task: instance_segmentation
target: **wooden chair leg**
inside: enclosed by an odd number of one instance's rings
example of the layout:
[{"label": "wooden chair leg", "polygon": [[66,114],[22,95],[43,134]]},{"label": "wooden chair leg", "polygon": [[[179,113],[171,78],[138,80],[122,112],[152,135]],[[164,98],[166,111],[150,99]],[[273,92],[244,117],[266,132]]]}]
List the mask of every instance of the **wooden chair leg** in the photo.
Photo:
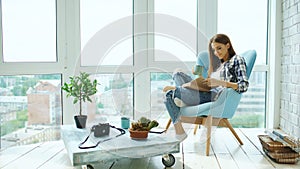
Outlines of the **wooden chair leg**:
[{"label": "wooden chair leg", "polygon": [[206,150],[206,156],[209,156],[210,147],[211,135],[212,121],[212,116],[208,116],[206,121],[205,125],[207,129],[207,135]]},{"label": "wooden chair leg", "polygon": [[198,123],[197,125],[196,123],[194,130],[194,135],[196,135],[197,130],[199,127]]},{"label": "wooden chair leg", "polygon": [[228,120],[229,119],[223,119],[223,120],[232,133],[238,141],[240,144],[241,145],[243,145],[243,143],[237,134]]},{"label": "wooden chair leg", "polygon": [[165,130],[166,128],[166,132],[170,126],[171,122],[171,120],[170,118],[167,124]]}]

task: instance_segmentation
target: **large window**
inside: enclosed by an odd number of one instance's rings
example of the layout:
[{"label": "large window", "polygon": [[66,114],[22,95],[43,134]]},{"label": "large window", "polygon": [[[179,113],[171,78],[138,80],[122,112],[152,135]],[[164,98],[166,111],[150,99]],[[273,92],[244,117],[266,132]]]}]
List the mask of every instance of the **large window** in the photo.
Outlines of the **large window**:
[{"label": "large window", "polygon": [[[231,39],[235,51],[239,54],[247,50],[255,49],[257,53],[257,57],[255,65],[266,66],[267,32],[267,25],[268,21],[267,17],[268,11],[268,0],[246,0],[242,1],[238,0],[223,0],[218,2],[218,32],[227,34]],[[251,74],[249,91],[244,94],[234,117],[231,121],[235,127],[265,127],[265,121],[266,87],[267,69],[260,71],[255,71],[255,72]]]},{"label": "large window", "polygon": [[212,33],[225,33],[230,36],[237,53],[241,53],[249,49],[255,49],[258,55],[255,67],[250,79],[250,89],[243,97],[235,117],[231,122],[238,127],[264,127],[265,115],[265,104],[266,86],[268,74],[266,53],[267,45],[267,0],[249,0],[245,1],[233,0],[212,1],[198,0],[85,0],[78,1],[60,0],[1,0],[1,22],[0,71],[1,148],[18,144],[39,142],[31,136],[45,133],[49,128],[47,138],[56,139],[60,135],[54,130],[59,124],[73,124],[74,105],[61,95],[60,85],[68,80],[75,72],[84,71],[89,73],[99,81],[98,92],[92,105],[85,105],[85,113],[89,114],[88,121],[90,125],[100,121],[106,121],[111,122],[120,116],[127,116],[133,119],[137,119],[141,116],[146,116],[157,119],[163,128],[169,117],[164,106],[162,88],[167,85],[174,85],[171,78],[172,72],[177,68],[182,68],[190,71],[194,63],[198,52],[207,48],[207,40]]},{"label": "large window", "polygon": [[81,65],[84,66],[111,65],[132,65],[133,63],[132,57],[133,53],[132,22],[132,17],[133,7],[132,0],[85,0],[80,2],[80,16],[81,38],[81,47],[82,51],[81,56]]},{"label": "large window", "polygon": [[249,82],[250,86],[247,92],[243,94],[242,98],[235,114],[233,118],[229,120],[234,127],[247,128],[261,128],[265,127],[265,110],[266,112],[265,104],[266,100],[265,96],[266,90],[266,73],[264,72],[252,72]]},{"label": "large window", "polygon": [[256,64],[259,65],[266,64],[267,34],[267,27],[268,21],[267,17],[268,11],[268,0],[246,0],[242,1],[236,0],[223,0],[218,2],[218,25],[217,29],[218,33],[224,33],[229,35],[235,49],[239,53],[251,49],[255,49],[257,52],[258,58],[257,56]]},{"label": "large window", "polygon": [[61,125],[62,121],[61,100],[61,76],[58,74],[50,74],[46,75],[29,75],[7,76],[0,76],[0,110],[1,132],[1,149],[11,146],[20,145],[52,140],[59,139],[60,135],[57,127]]},{"label": "large window", "polygon": [[54,0],[2,0],[2,10],[3,52],[3,58],[4,62],[57,62],[56,53],[56,5]]},{"label": "large window", "polygon": [[[267,33],[267,14],[268,4],[267,0],[245,1],[241,2],[238,0],[226,0],[222,1],[218,1],[217,16],[217,21],[210,21],[211,26],[216,22],[217,28],[217,33],[226,33],[231,39],[235,50],[239,55],[247,50],[255,49],[257,52],[257,56],[256,65],[266,65]],[[263,71],[254,70],[249,80],[250,82],[250,87],[248,92],[244,94],[234,117],[231,121],[234,127],[264,127],[265,125],[266,82],[267,72],[267,68],[263,67]],[[189,55],[189,53],[180,42],[175,40],[170,36],[162,36],[156,35],[155,38],[155,61],[179,61],[175,64],[179,67],[183,61],[187,66],[189,61],[195,62],[195,55]],[[163,94],[161,91],[164,86],[168,85],[172,85],[171,72],[173,71],[164,67],[164,71],[170,73],[159,72],[161,73],[151,73],[151,111],[154,116],[164,117],[165,116],[160,114],[161,110],[167,111],[166,110],[163,103]],[[193,1],[184,3],[191,6],[186,12],[183,7],[178,11],[173,10],[175,6],[179,7],[182,2],[179,0],[171,3],[164,1],[155,1],[155,11],[177,17],[193,24],[193,19],[197,20],[197,18],[187,17],[196,13],[193,9]],[[199,38],[197,42],[202,42]],[[189,70],[188,66],[184,67]],[[247,5],[247,9],[243,7]],[[203,30],[199,30],[199,34]],[[162,55],[157,55],[158,52]],[[254,8],[256,12],[253,12]]]},{"label": "large window", "polygon": [[194,61],[197,51],[197,12],[197,0],[192,0],[188,1],[182,0],[155,0],[154,5],[154,10],[155,14],[154,17],[154,37],[155,61]]},{"label": "large window", "polygon": [[107,121],[116,121],[116,118],[123,116],[133,119],[133,83],[133,78],[132,74],[94,74],[93,76],[99,83],[98,88],[97,86],[98,91],[96,94],[95,104],[97,105],[91,108],[96,108],[96,111],[87,111],[93,114],[89,119],[90,123],[96,123],[100,121],[106,122]]},{"label": "large window", "polygon": [[60,134],[58,128],[62,123],[61,87],[62,72],[59,63],[57,45],[57,31],[58,23],[56,15],[57,10],[56,1],[52,0],[30,0],[26,1],[20,0],[1,0],[1,34],[0,83],[0,114],[1,128],[0,133],[1,137],[0,144],[1,149],[12,146],[35,143],[43,141],[55,140],[60,138]]}]

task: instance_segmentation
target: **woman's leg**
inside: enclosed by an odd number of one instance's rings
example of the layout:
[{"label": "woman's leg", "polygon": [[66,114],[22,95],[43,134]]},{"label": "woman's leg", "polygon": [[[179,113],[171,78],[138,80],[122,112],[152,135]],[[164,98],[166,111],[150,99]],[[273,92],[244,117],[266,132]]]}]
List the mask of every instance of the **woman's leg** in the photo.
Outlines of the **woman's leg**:
[{"label": "woman's leg", "polygon": [[171,119],[172,119],[173,124],[177,123],[180,115],[180,109],[174,102],[173,95],[174,91],[173,90],[166,92],[166,97],[164,101],[164,103]]},{"label": "woman's leg", "polygon": [[181,87],[182,85],[189,82],[193,80],[190,76],[184,73],[179,71],[180,72],[174,72],[173,77],[173,79],[176,85],[177,86],[175,90],[170,86],[169,86],[165,88],[174,90],[174,94],[173,99],[175,98],[179,98],[181,100],[187,105],[191,106],[194,105],[198,105],[200,102],[199,95],[199,91]]},{"label": "woman's leg", "polygon": [[181,123],[179,119],[180,117],[180,108],[175,105],[173,97],[173,92],[175,91],[168,91],[166,95],[166,100],[164,102],[166,106],[166,107],[174,125],[175,132],[176,134],[176,138],[181,141],[183,141],[187,136],[184,129],[183,128]]},{"label": "woman's leg", "polygon": [[[186,134],[184,129],[179,119],[180,119],[180,109],[174,102],[174,97],[182,98],[181,97],[181,86],[182,84],[190,82],[192,79],[191,77],[186,74],[182,72],[175,72],[173,75],[173,79],[177,87],[171,86],[166,86],[163,90],[164,92],[168,92],[166,94],[166,99],[164,103],[165,103],[166,107],[174,125],[176,136],[181,141],[185,139],[187,135]],[[198,96],[197,91],[192,91],[191,89],[190,93],[184,94],[186,95],[190,95],[190,97],[195,97],[196,102],[197,102]]]},{"label": "woman's leg", "polygon": [[175,83],[176,86],[182,86],[184,84],[189,82],[193,80],[192,77],[191,77],[188,75],[182,72],[174,72],[173,75],[173,79]]},{"label": "woman's leg", "polygon": [[163,92],[166,92],[170,90],[175,90],[176,88],[176,86],[183,86],[181,85],[189,82],[192,80],[193,80],[190,76],[180,71],[177,71],[173,73],[173,77],[172,77],[175,83],[175,86],[165,86],[163,90]]}]

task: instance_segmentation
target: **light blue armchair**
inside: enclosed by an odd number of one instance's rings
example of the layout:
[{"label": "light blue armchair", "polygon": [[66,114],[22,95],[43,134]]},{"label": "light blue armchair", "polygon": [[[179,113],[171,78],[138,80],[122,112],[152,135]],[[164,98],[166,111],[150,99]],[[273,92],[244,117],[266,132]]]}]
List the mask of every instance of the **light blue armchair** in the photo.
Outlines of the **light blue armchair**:
[{"label": "light blue armchair", "polygon": [[[227,88],[219,97],[216,101],[202,104],[195,106],[182,107],[181,110],[182,115],[181,118],[181,122],[185,123],[189,123],[196,124],[195,128],[194,133],[195,134],[199,125],[206,125],[207,129],[206,155],[208,156],[210,147],[211,127],[214,126],[228,127],[232,133],[241,145],[243,145],[241,140],[237,134],[228,120],[233,117],[240,101],[242,94],[240,94],[231,88]],[[256,50],[250,50],[240,54],[245,60],[247,68],[247,74],[249,78],[256,59]],[[204,66],[203,77],[207,77],[207,73],[209,62],[209,56],[207,51],[199,53],[197,60],[197,64]],[[168,129],[171,122],[169,119],[166,129]]]}]

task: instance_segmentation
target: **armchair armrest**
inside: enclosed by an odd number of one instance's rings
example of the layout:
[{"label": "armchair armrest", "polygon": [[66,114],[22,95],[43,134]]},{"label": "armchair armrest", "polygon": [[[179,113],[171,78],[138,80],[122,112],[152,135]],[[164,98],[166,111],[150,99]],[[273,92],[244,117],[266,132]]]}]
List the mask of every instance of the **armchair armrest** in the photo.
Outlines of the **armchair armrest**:
[{"label": "armchair armrest", "polygon": [[230,88],[227,88],[222,92],[217,100],[211,104],[209,114],[210,115],[214,116],[212,117],[227,118],[232,118],[239,103],[241,98],[242,94],[240,94],[234,90]]}]

